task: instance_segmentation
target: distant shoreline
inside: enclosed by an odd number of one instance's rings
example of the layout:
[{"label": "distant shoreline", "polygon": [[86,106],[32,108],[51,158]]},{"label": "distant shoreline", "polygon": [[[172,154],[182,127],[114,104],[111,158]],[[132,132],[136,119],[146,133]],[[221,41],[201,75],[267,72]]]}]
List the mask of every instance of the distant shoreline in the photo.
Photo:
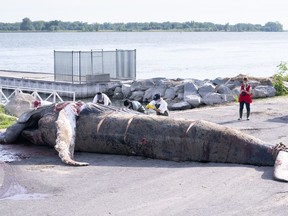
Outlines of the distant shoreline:
[{"label": "distant shoreline", "polygon": [[177,30],[157,30],[135,31],[137,30],[129,31],[118,31],[108,30],[90,31],[70,30],[49,31],[20,31],[22,30],[16,31],[4,31],[0,30],[0,33],[110,33],[108,32],[114,33],[118,32],[119,33],[132,33],[151,32],[157,32],[178,33],[223,33],[250,33],[284,33],[288,32],[288,30],[278,31],[269,32],[265,31],[240,31],[242,32],[234,31],[197,31]]},{"label": "distant shoreline", "polygon": [[232,25],[229,24],[229,22],[224,24],[217,24],[210,22],[197,22],[193,21],[179,22],[173,22],[169,21],[163,22],[134,22],[122,23],[124,22],[114,23],[107,22],[101,23],[97,23],[97,22],[90,24],[86,22],[75,21],[73,22],[57,20],[47,21],[31,21],[28,17],[22,18],[22,22],[10,23],[4,23],[0,22],[0,31],[39,31],[43,32],[74,31],[88,32],[109,31],[119,32],[158,31],[170,31],[197,32],[283,32],[283,25],[277,21],[275,22],[268,21],[265,25],[258,24],[244,23],[239,23]]}]

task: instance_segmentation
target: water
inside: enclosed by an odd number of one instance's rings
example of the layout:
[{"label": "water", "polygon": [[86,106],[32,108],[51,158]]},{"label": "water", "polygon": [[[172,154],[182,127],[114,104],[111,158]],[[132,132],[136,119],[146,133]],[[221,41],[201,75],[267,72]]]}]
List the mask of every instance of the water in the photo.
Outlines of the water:
[{"label": "water", "polygon": [[54,50],[78,50],[85,51],[93,49],[115,50],[116,49],[136,49],[137,55],[137,79],[143,79],[155,77],[178,78],[182,78],[213,79],[217,77],[231,77],[236,76],[241,73],[245,75],[266,77],[271,76],[277,71],[277,66],[282,62],[288,61],[288,32],[269,33],[267,32],[247,32],[239,33],[211,32],[127,32],[123,33],[117,32],[78,33],[0,33],[0,69],[11,70],[54,73]]}]

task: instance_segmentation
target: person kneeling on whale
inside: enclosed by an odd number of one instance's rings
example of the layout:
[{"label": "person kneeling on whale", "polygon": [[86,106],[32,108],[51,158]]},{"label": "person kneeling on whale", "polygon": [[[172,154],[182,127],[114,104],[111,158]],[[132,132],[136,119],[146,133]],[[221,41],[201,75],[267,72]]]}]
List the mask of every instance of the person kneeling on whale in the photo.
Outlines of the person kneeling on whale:
[{"label": "person kneeling on whale", "polygon": [[107,106],[112,104],[110,99],[109,98],[105,93],[99,92],[95,95],[95,96],[93,100],[93,103],[96,104],[102,104]]},{"label": "person kneeling on whale", "polygon": [[145,109],[141,103],[137,101],[132,101],[128,99],[127,99],[125,100],[124,101],[124,106],[130,109],[143,113],[145,113]]}]

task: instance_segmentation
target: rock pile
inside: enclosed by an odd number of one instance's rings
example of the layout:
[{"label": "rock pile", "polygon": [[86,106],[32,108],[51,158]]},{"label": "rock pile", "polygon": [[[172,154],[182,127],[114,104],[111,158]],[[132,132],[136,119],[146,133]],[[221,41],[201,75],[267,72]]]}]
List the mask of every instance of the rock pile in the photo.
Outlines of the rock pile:
[{"label": "rock pile", "polygon": [[[157,78],[138,80],[131,82],[125,82],[113,85],[105,92],[114,99],[122,99],[127,98],[145,103],[151,101],[154,94],[159,93],[169,104],[169,110],[182,110],[194,108],[204,105],[209,105],[220,104],[235,101],[237,100],[240,90],[241,83],[245,75],[241,74],[232,78],[217,78],[213,80],[182,79],[175,79]],[[262,98],[275,96],[276,91],[272,85],[272,78],[265,78],[249,77],[248,75],[249,84],[251,85],[253,98]]]},{"label": "rock pile", "polygon": [[[217,78],[213,80],[179,79],[153,78],[133,81],[117,82],[111,82],[103,86],[102,92],[106,93],[109,97],[115,100],[121,100],[129,98],[131,100],[136,100],[144,104],[150,102],[154,94],[159,93],[168,103],[168,110],[182,110],[194,108],[201,106],[228,103],[233,101],[237,101],[240,90],[240,86],[244,76],[242,74],[232,78]],[[33,102],[36,100],[29,94],[22,93],[14,96],[5,107],[5,110],[12,115],[18,116],[24,112],[33,109]],[[249,77],[248,75],[249,84],[251,85],[253,98],[262,98],[275,96],[276,91],[272,85],[272,78],[263,78]]]}]

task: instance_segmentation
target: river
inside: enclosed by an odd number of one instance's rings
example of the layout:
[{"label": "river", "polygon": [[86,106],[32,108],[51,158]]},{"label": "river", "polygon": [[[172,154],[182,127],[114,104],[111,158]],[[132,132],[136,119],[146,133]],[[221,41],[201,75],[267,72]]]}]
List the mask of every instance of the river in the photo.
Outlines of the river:
[{"label": "river", "polygon": [[241,32],[237,33],[233,32],[102,32],[86,33],[76,32],[70,33],[0,33],[0,70],[9,70],[53,73],[54,69],[54,50],[77,51],[85,51],[93,49],[113,50],[118,49],[136,49],[136,57],[137,79],[143,79],[155,77],[180,78],[213,79],[217,77],[232,77],[241,74],[264,77],[271,76],[277,71],[277,66],[282,62],[288,62],[288,32],[279,32],[275,33],[263,32]]}]

